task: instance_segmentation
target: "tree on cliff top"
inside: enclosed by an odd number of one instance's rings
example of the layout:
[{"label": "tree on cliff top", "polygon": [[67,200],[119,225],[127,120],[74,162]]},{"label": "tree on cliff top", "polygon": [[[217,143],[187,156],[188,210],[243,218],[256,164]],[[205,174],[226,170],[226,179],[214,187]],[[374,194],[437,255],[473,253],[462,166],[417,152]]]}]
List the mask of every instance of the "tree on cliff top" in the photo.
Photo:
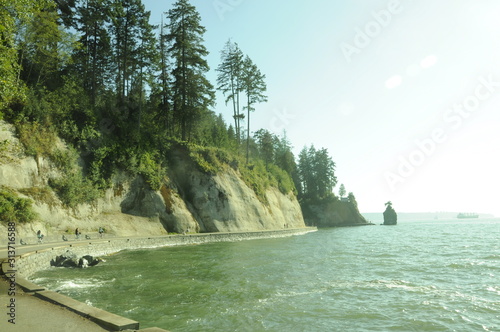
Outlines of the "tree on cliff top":
[{"label": "tree on cliff top", "polygon": [[204,74],[210,70],[205,58],[209,53],[203,44],[203,36],[207,29],[200,24],[201,18],[195,7],[186,0],[178,0],[167,14],[170,21],[167,25],[169,32],[166,36],[166,41],[172,46],[168,49],[173,59],[173,81],[172,85],[173,99],[173,112],[174,122],[181,135],[182,140],[188,139],[195,125],[206,111],[208,107],[214,104],[215,93],[211,84]]},{"label": "tree on cliff top", "polygon": [[255,111],[254,104],[262,102],[267,102],[267,97],[265,94],[267,87],[265,80],[265,76],[247,55],[243,62],[242,83],[242,89],[247,97],[247,106],[243,108],[247,109],[247,148],[246,161],[248,165],[249,159],[250,133],[250,112]]},{"label": "tree on cliff top", "polygon": [[304,147],[299,155],[298,171],[300,180],[301,197],[317,199],[321,199],[332,195],[333,189],[337,183],[337,178],[335,175],[335,163],[329,155],[328,150],[324,148],[316,150],[313,144],[310,148]]},{"label": "tree on cliff top", "polygon": [[242,84],[243,62],[244,56],[237,43],[232,43],[229,39],[221,53],[221,62],[217,69],[218,74],[217,81],[219,90],[221,90],[226,97],[225,101],[226,105],[231,99],[233,107],[233,116],[235,123],[236,136],[239,144],[241,137],[241,129],[240,122],[244,117],[244,113],[240,113],[240,92],[242,92]]},{"label": "tree on cliff top", "polygon": [[346,192],[346,190],[344,184],[341,184],[339,190],[339,195],[341,198],[345,196]]},{"label": "tree on cliff top", "polygon": [[348,197],[349,202],[351,203],[357,208],[358,205],[355,197],[353,193],[351,192],[349,192]]}]

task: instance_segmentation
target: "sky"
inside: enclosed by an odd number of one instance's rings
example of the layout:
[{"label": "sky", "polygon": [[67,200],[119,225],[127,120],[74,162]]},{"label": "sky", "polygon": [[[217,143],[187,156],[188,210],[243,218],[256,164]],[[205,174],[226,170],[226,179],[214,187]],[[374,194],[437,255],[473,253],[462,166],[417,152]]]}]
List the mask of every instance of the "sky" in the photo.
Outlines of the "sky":
[{"label": "sky", "polygon": [[[391,201],[397,212],[430,212],[447,211],[488,213],[500,216],[500,24],[500,0],[329,0],[303,1],[287,0],[190,0],[199,12],[206,30],[205,45],[210,54],[207,58],[211,69],[207,76],[215,87],[220,53],[228,39],[237,43],[266,76],[268,102],[256,105],[256,111],[251,114],[251,131],[265,128],[279,135],[285,131],[292,143],[296,156],[303,147],[313,144],[317,148],[327,148],[335,163],[339,184],[334,190],[337,194],[340,183],[356,196],[361,213],[384,211],[384,202]],[[172,7],[174,0],[143,0],[154,24],[160,24],[162,14]],[[225,105],[223,95],[218,92],[215,112],[223,114],[228,123],[232,123],[231,108]]]}]

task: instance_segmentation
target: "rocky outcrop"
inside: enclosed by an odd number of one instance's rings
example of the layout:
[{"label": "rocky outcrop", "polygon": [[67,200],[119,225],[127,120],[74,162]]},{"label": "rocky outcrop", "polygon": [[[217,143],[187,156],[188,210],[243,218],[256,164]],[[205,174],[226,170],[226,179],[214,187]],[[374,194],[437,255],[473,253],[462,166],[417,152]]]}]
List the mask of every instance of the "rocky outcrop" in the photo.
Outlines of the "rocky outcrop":
[{"label": "rocky outcrop", "polygon": [[392,205],[393,204],[389,202],[387,203],[386,204],[386,209],[383,213],[384,221],[384,225],[396,225],[397,223],[397,214],[395,210],[393,209]]},{"label": "rocky outcrop", "polygon": [[94,266],[103,261],[102,259],[94,257],[89,255],[85,255],[81,257],[79,257],[74,253],[68,250],[63,254],[58,256],[51,260],[50,265],[56,267],[79,268],[85,268],[89,267]]},{"label": "rocky outcrop", "polygon": [[278,189],[270,187],[266,192],[266,202],[260,201],[254,191],[246,185],[237,171],[229,167],[215,175],[202,173],[180,152],[178,156],[174,157],[169,169],[169,179],[162,186],[158,192],[151,191],[141,178],[134,180],[128,195],[121,204],[122,212],[130,214],[151,217],[158,217],[168,231],[177,233],[192,232],[235,232],[305,227],[300,206],[296,198],[291,194],[287,195],[282,193]]},{"label": "rocky outcrop", "polygon": [[334,227],[351,226],[368,225],[370,224],[360,213],[356,205],[347,201],[340,201],[335,198],[330,198],[317,202],[307,202],[304,206],[304,217],[308,225],[313,225],[319,227]]},{"label": "rocky outcrop", "polygon": [[233,169],[229,168],[225,172],[212,176],[200,173],[196,171],[192,172],[188,180],[188,188],[184,198],[187,206],[201,232],[223,232],[263,230],[305,227],[299,203],[292,195],[285,195],[275,188],[269,188],[266,192],[266,203],[260,202],[253,190],[248,187]]}]

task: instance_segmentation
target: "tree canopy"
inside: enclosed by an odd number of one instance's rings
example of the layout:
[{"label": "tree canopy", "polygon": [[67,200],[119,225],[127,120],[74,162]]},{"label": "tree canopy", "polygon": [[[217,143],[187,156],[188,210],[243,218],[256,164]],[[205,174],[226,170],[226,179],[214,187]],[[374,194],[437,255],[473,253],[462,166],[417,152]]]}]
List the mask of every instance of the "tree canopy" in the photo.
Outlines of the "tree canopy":
[{"label": "tree canopy", "polygon": [[301,186],[301,190],[300,194],[304,197],[313,198],[323,198],[332,194],[333,189],[337,183],[337,179],[335,175],[335,163],[329,155],[328,150],[324,148],[317,150],[312,144],[309,148],[305,147],[300,151],[298,165],[299,175]]},{"label": "tree canopy", "polygon": [[[201,23],[201,15],[189,0],[177,0],[165,12],[159,27],[150,24],[150,15],[141,0],[108,1],[104,0],[0,0],[0,116],[14,124],[30,155],[45,155],[64,167],[79,157],[85,166],[83,172],[67,171],[72,175],[62,182],[52,181],[51,186],[65,197],[68,203],[92,199],[99,189],[107,187],[112,174],[118,169],[144,176],[152,187],[157,188],[167,169],[170,147],[181,142],[208,151],[200,154],[217,164],[211,156],[217,156],[238,170],[258,193],[264,184],[274,183],[284,192],[295,192],[301,197],[321,197],[331,194],[336,184],[335,165],[326,149],[304,148],[296,161],[292,146],[285,133],[281,137],[265,129],[251,131],[251,115],[259,104],[267,101],[266,77],[251,58],[241,50],[236,42],[228,41],[221,52],[216,86],[223,94],[232,116],[231,125],[226,124],[223,116],[214,113],[215,89],[206,76],[210,68],[207,59],[209,53],[204,44],[205,27]],[[71,151],[66,154],[54,149],[56,134],[66,140]],[[261,183],[255,180],[260,171]],[[215,169],[204,164],[205,169]]]}]

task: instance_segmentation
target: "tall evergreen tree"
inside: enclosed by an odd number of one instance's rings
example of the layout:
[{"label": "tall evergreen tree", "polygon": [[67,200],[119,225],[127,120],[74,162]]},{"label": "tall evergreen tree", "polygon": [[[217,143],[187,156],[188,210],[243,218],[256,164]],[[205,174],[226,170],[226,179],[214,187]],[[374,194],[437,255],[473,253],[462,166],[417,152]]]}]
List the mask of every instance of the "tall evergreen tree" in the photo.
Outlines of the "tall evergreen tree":
[{"label": "tall evergreen tree", "polygon": [[33,18],[33,13],[38,11],[42,8],[47,7],[51,2],[47,0],[0,0],[0,97],[0,111],[5,110],[11,104],[17,102],[24,102],[26,95],[26,91],[24,83],[20,80],[20,73],[22,68],[19,62],[18,54],[21,50],[21,45],[16,40],[19,36],[22,27],[30,23]]},{"label": "tall evergreen tree", "polygon": [[145,10],[145,7],[140,0],[116,0],[112,3],[111,10],[111,23],[112,41],[114,56],[113,60],[116,66],[116,84],[118,94],[121,99],[125,98],[131,89],[132,82],[144,66],[149,63],[153,55],[152,51],[156,45],[153,35],[153,26],[149,24],[149,20],[150,12]]},{"label": "tall evergreen tree", "polygon": [[152,87],[152,97],[157,98],[156,107],[156,115],[162,135],[169,136],[173,136],[173,117],[171,104],[172,98],[170,72],[171,70],[169,53],[168,52],[167,37],[163,20],[163,14],[162,17],[162,21],[160,26],[159,47],[159,54],[157,68],[158,75],[156,78],[155,83]]},{"label": "tall evergreen tree", "polygon": [[83,80],[83,86],[87,92],[90,98],[92,106],[96,105],[98,95],[103,94],[103,91],[111,85],[112,73],[112,60],[111,37],[108,31],[111,20],[111,11],[110,2],[103,0],[82,0],[77,7],[76,29],[80,34],[80,42],[81,46],[77,51],[75,58],[75,65]]},{"label": "tall evergreen tree", "polygon": [[310,148],[304,147],[299,154],[299,163],[298,165],[300,181],[302,189],[302,197],[316,198],[323,198],[331,194],[333,189],[337,183],[337,179],[335,175],[335,164],[325,148],[318,150],[312,144]]},{"label": "tall evergreen tree", "polygon": [[342,199],[346,194],[346,190],[344,184],[341,184],[339,190],[339,195]]},{"label": "tall evergreen tree", "polygon": [[337,183],[337,179],[335,175],[335,164],[329,155],[328,150],[324,148],[318,150],[315,156],[314,163],[316,176],[317,190],[317,195],[320,197],[324,197],[331,194],[333,190]]},{"label": "tall evergreen tree", "polygon": [[267,169],[269,164],[274,162],[275,154],[275,150],[277,141],[277,137],[267,130],[265,129],[260,129],[253,135],[258,145],[261,158],[263,159]]},{"label": "tall evergreen tree", "polygon": [[247,111],[247,148],[246,161],[248,165],[249,159],[250,135],[250,112],[255,111],[254,104],[267,101],[267,97],[265,94],[267,87],[265,81],[265,77],[258,68],[247,55],[243,63],[242,85],[242,89],[245,93],[247,98],[247,106],[245,107]]},{"label": "tall evergreen tree", "polygon": [[275,164],[285,171],[291,176],[296,188],[299,193],[302,191],[300,180],[298,173],[297,164],[295,160],[295,157],[292,151],[292,145],[287,136],[286,131],[284,131],[283,136],[277,139],[277,143],[275,149]]},{"label": "tall evergreen tree", "polygon": [[205,76],[209,69],[206,59],[208,52],[203,44],[203,36],[206,30],[201,24],[201,18],[195,7],[187,0],[178,0],[167,14],[169,21],[167,25],[169,32],[165,38],[170,44],[169,51],[173,59],[173,80],[172,84],[174,120],[178,126],[182,140],[188,140],[194,125],[201,117],[208,107],[213,105],[215,96],[212,86]]},{"label": "tall evergreen tree", "polygon": [[221,62],[217,69],[218,74],[217,81],[219,90],[221,90],[226,97],[225,103],[232,102],[233,110],[233,115],[238,142],[240,142],[241,134],[241,130],[240,121],[244,118],[244,114],[240,112],[240,94],[242,90],[243,60],[244,57],[242,52],[237,44],[233,43],[229,40],[221,52]]}]

